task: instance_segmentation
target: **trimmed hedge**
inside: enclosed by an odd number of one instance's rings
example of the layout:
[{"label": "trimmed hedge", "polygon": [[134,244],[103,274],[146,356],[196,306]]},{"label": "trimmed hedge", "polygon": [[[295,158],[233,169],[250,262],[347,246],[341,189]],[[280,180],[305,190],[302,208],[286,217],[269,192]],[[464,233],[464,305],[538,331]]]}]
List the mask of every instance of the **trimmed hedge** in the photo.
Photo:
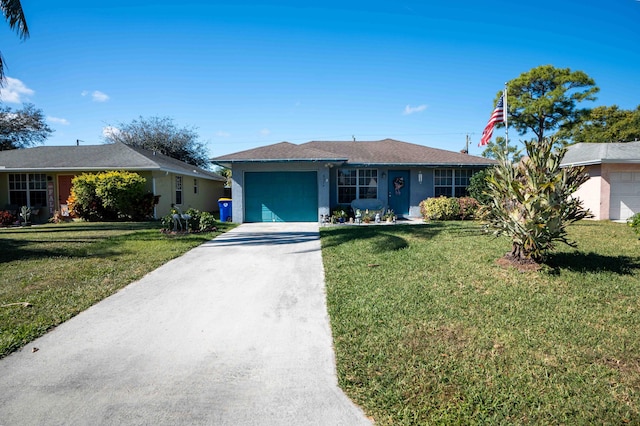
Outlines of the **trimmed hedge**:
[{"label": "trimmed hedge", "polygon": [[479,203],[473,197],[465,197],[457,198],[440,196],[426,199],[420,203],[421,214],[425,220],[470,220],[475,218],[479,208]]},{"label": "trimmed hedge", "polygon": [[72,181],[73,186],[68,201],[71,215],[90,221],[131,220],[146,220],[152,216],[155,200],[154,195],[145,191],[146,179],[136,173],[124,171],[110,171],[94,174],[83,174],[75,177]]}]

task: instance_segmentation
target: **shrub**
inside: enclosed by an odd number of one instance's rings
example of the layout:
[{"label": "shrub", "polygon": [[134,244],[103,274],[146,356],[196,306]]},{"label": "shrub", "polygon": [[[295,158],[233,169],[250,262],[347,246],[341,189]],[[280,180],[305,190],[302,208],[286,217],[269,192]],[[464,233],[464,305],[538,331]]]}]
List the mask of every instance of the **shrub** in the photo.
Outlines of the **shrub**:
[{"label": "shrub", "polygon": [[489,205],[491,201],[491,197],[488,194],[489,187],[488,186],[487,178],[492,172],[494,168],[487,168],[489,169],[484,169],[476,173],[470,178],[469,185],[467,189],[470,196],[476,200],[479,204],[484,205]]},{"label": "shrub", "polygon": [[559,167],[567,148],[554,149],[555,139],[544,139],[525,142],[527,157],[515,164],[502,154],[498,159],[499,163],[487,178],[488,193],[491,197],[491,207],[487,215],[487,229],[492,229],[495,235],[504,235],[512,239],[512,249],[509,257],[521,261],[529,260],[542,261],[546,253],[554,248],[556,242],[562,242],[576,248],[576,244],[568,239],[567,225],[591,216],[590,212],[583,208],[580,200],[573,197],[574,192],[589,178],[583,167]]},{"label": "shrub", "polygon": [[480,203],[476,199],[472,197],[462,197],[457,199],[459,205],[460,217],[461,220],[468,220],[476,218],[478,212],[480,207]]},{"label": "shrub", "polygon": [[459,218],[460,214],[460,205],[457,199],[442,196],[440,197],[435,197],[424,200],[420,203],[420,207],[422,215],[425,220],[454,220]]},{"label": "shrub", "polygon": [[145,193],[145,188],[146,179],[136,173],[121,171],[111,171],[95,174],[83,174],[74,178],[70,197],[67,201],[71,214],[89,221],[102,220],[143,220],[148,218],[152,215],[155,198],[153,194]]},{"label": "shrub", "polygon": [[105,210],[111,213],[117,218],[136,219],[140,219],[139,207],[143,202],[145,195],[145,187],[146,179],[136,173],[124,171],[109,171],[97,175],[96,184],[96,196],[100,199]]},{"label": "shrub", "polygon": [[11,225],[15,223],[16,219],[12,213],[8,211],[4,210],[0,211],[0,226],[7,226]]},{"label": "shrub", "polygon": [[640,213],[637,213],[631,217],[627,220],[628,225],[633,229],[636,234],[640,235]]},{"label": "shrub", "polygon": [[199,230],[204,232],[214,230],[215,228],[216,220],[213,214],[212,214],[208,212],[202,212],[200,216],[199,229]]},{"label": "shrub", "polygon": [[[190,208],[183,213],[190,216],[188,223],[188,228],[190,232],[205,232],[215,230],[216,219],[215,219],[214,215],[208,212],[200,212],[198,209]],[[173,217],[174,214],[182,214],[178,208],[173,207],[170,213],[161,219],[161,226],[164,231],[173,231],[174,226]],[[181,230],[186,231],[184,219],[180,219]]]}]

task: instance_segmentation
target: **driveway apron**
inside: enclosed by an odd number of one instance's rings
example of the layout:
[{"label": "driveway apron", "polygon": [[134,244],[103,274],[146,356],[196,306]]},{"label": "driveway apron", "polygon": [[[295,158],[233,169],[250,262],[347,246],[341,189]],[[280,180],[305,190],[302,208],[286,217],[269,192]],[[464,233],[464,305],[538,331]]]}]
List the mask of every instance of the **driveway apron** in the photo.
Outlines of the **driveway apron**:
[{"label": "driveway apron", "polygon": [[166,264],[58,327],[21,350],[0,361],[0,425],[170,424],[255,425],[370,425],[364,414],[338,389],[331,335],[325,301],[324,279],[317,223],[290,224],[244,224]]}]

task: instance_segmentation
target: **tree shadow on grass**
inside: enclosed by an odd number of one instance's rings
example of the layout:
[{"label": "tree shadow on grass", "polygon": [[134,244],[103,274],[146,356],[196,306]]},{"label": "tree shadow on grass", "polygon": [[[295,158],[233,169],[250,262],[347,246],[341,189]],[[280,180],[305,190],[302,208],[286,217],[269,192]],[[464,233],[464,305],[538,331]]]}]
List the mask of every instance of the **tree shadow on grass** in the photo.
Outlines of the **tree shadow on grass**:
[{"label": "tree shadow on grass", "polygon": [[321,229],[321,240],[323,249],[338,246],[350,242],[371,240],[371,242],[379,251],[394,251],[409,247],[409,242],[406,237],[416,238],[431,239],[445,228],[443,224],[433,223],[434,224],[414,225],[398,225],[394,226],[382,225],[347,225]]},{"label": "tree shadow on grass", "polygon": [[38,259],[51,258],[80,258],[97,257],[106,258],[122,254],[122,251],[114,250],[113,244],[101,244],[94,241],[82,241],[78,240],[68,241],[65,243],[73,243],[74,247],[56,247],[55,245],[45,248],[34,247],[33,243],[29,241],[12,239],[2,239],[3,248],[0,252],[0,264],[14,261]]},{"label": "tree shadow on grass", "polygon": [[552,273],[556,274],[563,270],[586,273],[599,272],[610,272],[621,275],[631,275],[640,269],[640,259],[627,256],[606,256],[591,252],[587,253],[579,252],[572,253],[554,253],[550,255],[545,263],[552,268]]}]

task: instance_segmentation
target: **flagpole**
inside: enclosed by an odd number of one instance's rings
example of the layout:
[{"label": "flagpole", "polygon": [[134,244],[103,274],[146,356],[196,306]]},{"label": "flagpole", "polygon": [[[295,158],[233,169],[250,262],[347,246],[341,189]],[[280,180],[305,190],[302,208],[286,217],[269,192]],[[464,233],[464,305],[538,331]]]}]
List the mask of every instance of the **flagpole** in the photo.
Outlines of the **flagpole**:
[{"label": "flagpole", "polygon": [[503,104],[504,108],[503,117],[505,125],[505,155],[508,155],[508,145],[509,141],[508,136],[508,112],[507,89],[507,84],[505,81],[505,86],[503,96]]}]

